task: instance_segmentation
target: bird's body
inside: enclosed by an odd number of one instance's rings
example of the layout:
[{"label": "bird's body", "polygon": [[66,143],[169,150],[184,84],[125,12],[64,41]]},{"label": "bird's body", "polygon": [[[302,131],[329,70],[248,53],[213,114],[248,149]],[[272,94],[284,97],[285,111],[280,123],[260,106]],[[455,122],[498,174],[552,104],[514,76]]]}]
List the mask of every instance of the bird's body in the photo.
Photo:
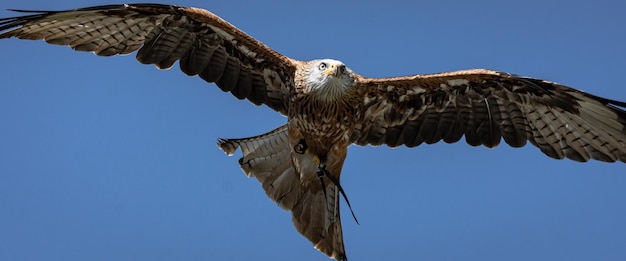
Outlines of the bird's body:
[{"label": "bird's body", "polygon": [[135,4],[92,7],[58,12],[36,12],[28,16],[0,19],[0,38],[43,39],[50,43],[70,46],[76,50],[93,52],[105,56],[130,53],[138,50],[137,60],[167,70],[178,60],[183,73],[196,75],[241,99],[247,99],[257,105],[264,104],[287,117],[287,123],[268,133],[243,139],[221,139],[219,147],[231,156],[240,147],[243,155],[239,162],[245,174],[258,178],[269,197],[285,209],[291,211],[295,228],[326,255],[341,260],[346,259],[339,210],[339,198],[344,192],[340,183],[340,175],[350,144],[362,145],[415,146],[443,141],[451,144],[464,137],[469,145],[495,147],[503,140],[512,147],[522,147],[529,141],[547,155],[557,159],[568,158],[578,161],[593,159],[610,162],[626,161],[626,112],[617,107],[625,107],[626,103],[598,97],[552,82],[482,69],[387,78],[367,78],[354,73],[342,62],[330,59],[299,61],[281,55],[210,12],[201,9],[153,4]]},{"label": "bird's body", "polygon": [[[316,60],[306,63],[296,73],[295,91],[290,98],[288,117],[289,121],[290,138],[305,139],[312,154],[322,156],[329,152],[333,147],[341,145],[346,148],[350,143],[350,137],[355,124],[361,119],[359,100],[354,77],[349,70],[350,75],[338,75],[332,72],[325,72],[336,70],[335,67],[346,67],[341,62],[327,59],[325,60]],[[329,80],[315,89],[307,89],[313,84],[305,82],[314,70],[319,70],[320,64],[330,67],[324,71],[325,75]],[[336,77],[347,76],[346,84]],[[336,91],[341,89],[344,91]]]}]

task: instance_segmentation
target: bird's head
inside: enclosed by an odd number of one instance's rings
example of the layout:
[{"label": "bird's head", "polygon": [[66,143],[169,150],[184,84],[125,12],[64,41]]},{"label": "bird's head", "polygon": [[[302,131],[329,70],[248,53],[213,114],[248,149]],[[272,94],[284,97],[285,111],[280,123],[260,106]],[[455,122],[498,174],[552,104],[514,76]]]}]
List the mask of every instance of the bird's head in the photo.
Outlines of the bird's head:
[{"label": "bird's head", "polygon": [[349,89],[355,85],[355,74],[340,61],[329,59],[322,59],[308,62],[306,66],[306,81],[308,92],[312,94],[317,95],[321,98],[327,100],[332,100],[338,98],[346,93]]}]

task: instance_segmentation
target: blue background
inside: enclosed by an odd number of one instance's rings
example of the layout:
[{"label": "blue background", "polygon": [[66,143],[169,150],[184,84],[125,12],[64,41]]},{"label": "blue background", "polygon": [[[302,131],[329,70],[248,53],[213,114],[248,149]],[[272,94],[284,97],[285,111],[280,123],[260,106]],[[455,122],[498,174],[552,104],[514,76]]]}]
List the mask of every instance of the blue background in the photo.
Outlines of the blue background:
[{"label": "blue background", "polygon": [[[35,41],[0,40],[0,260],[323,260],[327,259],[293,229],[290,215],[268,199],[255,179],[247,179],[237,166],[238,155],[228,158],[214,145],[217,137],[242,137],[260,134],[284,123],[286,119],[270,109],[241,101],[198,78],[184,76],[177,67],[163,72],[137,63],[133,56],[105,58]],[[521,149],[471,147],[463,143],[426,145],[414,149],[352,146],[341,178],[361,225],[355,225],[344,204],[342,210],[347,255],[351,260],[384,260],[398,257],[407,260],[626,260],[626,164],[591,162],[585,164],[548,158],[531,145]],[[626,101],[626,15],[626,2],[622,1],[417,1],[362,1],[350,3],[337,1],[155,1],[209,9],[281,53],[296,59],[338,58],[362,76],[381,77],[477,68],[488,68],[555,81],[605,97]],[[55,10],[114,3],[109,1],[27,1],[3,2],[0,8]],[[17,15],[2,9],[0,17]]]}]

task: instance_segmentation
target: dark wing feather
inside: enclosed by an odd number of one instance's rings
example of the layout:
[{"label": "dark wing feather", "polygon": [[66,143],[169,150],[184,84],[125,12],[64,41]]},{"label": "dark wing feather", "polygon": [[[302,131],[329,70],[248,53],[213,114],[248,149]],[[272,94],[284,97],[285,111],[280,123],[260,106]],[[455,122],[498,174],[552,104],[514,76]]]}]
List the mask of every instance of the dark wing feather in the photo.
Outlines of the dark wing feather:
[{"label": "dark wing feather", "polygon": [[425,143],[430,144],[442,140],[448,143],[457,142],[464,135],[468,145],[477,146],[496,147],[502,139],[512,147],[522,147],[529,141],[547,155],[558,159],[567,158],[582,162],[592,159],[610,162],[621,161],[626,163],[626,112],[618,107],[625,107],[626,103],[602,98],[551,82],[487,70],[468,70],[447,73],[378,79],[360,78],[364,111],[363,122],[358,124],[352,137],[353,142],[360,145],[375,145],[386,144],[392,147],[403,145],[411,147]]},{"label": "dark wing feather", "polygon": [[277,111],[286,114],[289,90],[293,84],[293,77],[297,61],[290,59],[276,52],[210,12],[202,9],[152,4],[134,4],[100,6],[64,11],[17,11],[31,14],[25,16],[0,19],[0,39],[14,37],[22,39],[43,40],[52,44],[67,45],[76,50],[93,52],[101,56],[107,56],[132,53],[137,50],[137,60],[145,64],[154,64],[161,69],[168,69],[178,60],[182,71],[190,76],[197,75],[208,82],[214,82],[224,91],[230,92],[239,99],[247,99],[257,105],[264,104]]}]

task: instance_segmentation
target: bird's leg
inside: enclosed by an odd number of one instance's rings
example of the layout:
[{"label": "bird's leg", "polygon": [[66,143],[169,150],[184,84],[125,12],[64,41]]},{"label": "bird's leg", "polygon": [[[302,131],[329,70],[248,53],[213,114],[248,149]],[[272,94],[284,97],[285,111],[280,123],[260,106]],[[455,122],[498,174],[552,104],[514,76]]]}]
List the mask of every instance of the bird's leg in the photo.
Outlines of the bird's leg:
[{"label": "bird's leg", "polygon": [[323,177],[328,175],[325,167],[325,164],[321,163],[319,163],[316,173],[318,178],[319,178],[324,195],[324,198],[327,198],[326,189],[325,183]]},{"label": "bird's leg", "polygon": [[[320,179],[321,185],[326,199],[326,189],[324,179],[324,175],[325,176],[338,188],[340,192],[347,204],[354,219],[357,224],[359,224],[359,223],[351,207],[351,205],[349,201],[345,192],[337,179],[335,179],[331,174],[330,176],[326,168],[326,165],[320,160],[318,164],[318,167],[316,173],[319,179]],[[316,156],[316,161],[320,159],[320,158]]]}]

